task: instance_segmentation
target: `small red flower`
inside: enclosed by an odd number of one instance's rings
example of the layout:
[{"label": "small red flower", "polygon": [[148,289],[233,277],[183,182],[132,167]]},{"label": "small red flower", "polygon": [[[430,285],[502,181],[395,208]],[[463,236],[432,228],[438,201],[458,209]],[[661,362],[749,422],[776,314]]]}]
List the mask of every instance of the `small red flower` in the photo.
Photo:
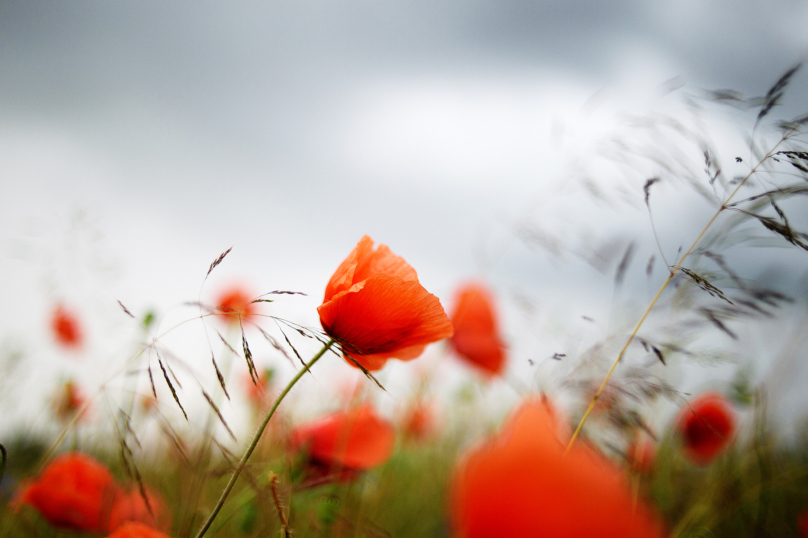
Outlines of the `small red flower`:
[{"label": "small red flower", "polygon": [[165,507],[165,503],[161,496],[149,488],[145,489],[148,506],[139,488],[133,488],[126,492],[120,491],[112,505],[109,517],[109,530],[113,531],[127,522],[138,522],[152,528],[167,530],[171,524],[171,517]]},{"label": "small red flower", "polygon": [[798,516],[797,520],[798,530],[800,534],[800,538],[808,538],[808,509],[806,509]]},{"label": "small red flower", "polygon": [[486,287],[479,283],[470,283],[461,287],[457,293],[454,310],[451,317],[454,328],[454,334],[451,340],[452,345],[459,356],[475,367],[480,369],[488,375],[496,375],[501,374],[505,367],[505,354],[504,345],[499,335],[498,326],[493,305],[493,297]]},{"label": "small red flower", "polygon": [[609,538],[653,538],[662,536],[661,524],[655,515],[641,500],[635,505],[621,471],[599,454],[581,444],[574,445],[571,451],[565,455],[565,448],[557,436],[559,429],[557,420],[547,403],[539,400],[527,400],[517,410],[495,438],[467,453],[456,470],[451,489],[451,510],[455,530],[460,538],[486,538],[498,536],[513,538],[530,538],[540,536],[567,538],[594,536]]},{"label": "small red flower", "polygon": [[329,474],[336,473],[348,478],[359,472],[378,466],[385,462],[392,454],[395,436],[394,428],[388,421],[378,416],[370,405],[365,404],[346,411],[334,413],[307,424],[297,427],[291,434],[291,445],[294,450],[305,449],[312,464],[316,467],[324,468]]},{"label": "small red flower", "polygon": [[369,370],[380,370],[388,359],[411,360],[421,355],[426,345],[452,335],[452,326],[437,297],[426,291],[419,283],[415,270],[402,258],[393,254],[385,244],[373,251],[373,240],[365,235],[350,254],[339,266],[326,287],[323,303],[318,309],[321,324],[326,333],[341,345],[344,352]]},{"label": "small red flower", "polygon": [[85,396],[74,381],[68,380],[62,387],[53,400],[53,408],[57,418],[62,421],[66,421],[71,419],[80,411],[87,401]]},{"label": "small red flower", "polygon": [[171,538],[166,534],[152,528],[139,522],[127,522],[122,525],[109,534],[107,538]]},{"label": "small red flower", "polygon": [[645,435],[638,435],[636,439],[629,444],[626,451],[626,456],[630,467],[640,473],[645,474],[651,473],[656,455],[656,449],[652,440]]},{"label": "small red flower", "polygon": [[255,314],[255,303],[252,303],[253,298],[242,286],[234,285],[224,290],[220,293],[216,302],[217,308],[224,320],[229,324],[238,324],[240,320],[250,320]]},{"label": "small red flower", "polygon": [[242,383],[245,393],[250,404],[256,407],[261,407],[266,405],[274,376],[274,370],[263,368],[258,375],[258,383],[254,383],[252,376],[248,372],[243,378]]},{"label": "small red flower", "polygon": [[119,491],[112,476],[107,468],[89,456],[79,453],[66,453],[52,460],[36,480],[25,488],[19,497],[18,505],[31,505],[54,527],[91,532],[105,532],[108,528],[108,520],[112,504]]},{"label": "small red flower", "polygon": [[59,304],[53,311],[51,317],[51,327],[55,340],[61,345],[67,348],[77,349],[81,347],[83,343],[83,332],[81,326],[75,313],[68,309],[63,305]]},{"label": "small red flower", "polygon": [[415,440],[422,440],[429,436],[434,430],[435,426],[435,417],[433,408],[424,402],[418,402],[409,409],[405,415],[402,424],[402,429],[406,437]]},{"label": "small red flower", "polygon": [[716,458],[733,440],[735,429],[735,417],[732,405],[720,394],[713,392],[707,392],[692,400],[680,413],[677,422],[678,431],[682,435],[684,443],[684,453],[690,460],[699,465],[706,465]]}]

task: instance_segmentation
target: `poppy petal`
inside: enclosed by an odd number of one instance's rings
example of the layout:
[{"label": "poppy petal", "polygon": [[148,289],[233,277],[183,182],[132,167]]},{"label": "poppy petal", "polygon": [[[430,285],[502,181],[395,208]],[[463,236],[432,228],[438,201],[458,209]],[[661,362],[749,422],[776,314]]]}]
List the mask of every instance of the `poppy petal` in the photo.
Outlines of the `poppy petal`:
[{"label": "poppy petal", "polygon": [[[377,371],[383,368],[389,359],[395,359],[403,361],[408,361],[417,358],[424,352],[426,345],[415,345],[389,352],[365,355],[353,354],[350,357],[369,371]],[[347,356],[346,361],[353,366],[353,363]]]},{"label": "poppy petal", "polygon": [[327,333],[346,347],[348,352],[366,355],[391,352],[403,348],[430,343],[451,336],[453,332],[452,325],[445,313],[438,298],[428,292],[415,280],[405,281],[401,277],[382,274],[377,274],[343,292],[339,293],[330,301],[318,307],[321,323]]},{"label": "poppy petal", "polygon": [[347,412],[335,413],[309,424],[297,428],[292,435],[292,447],[307,446],[309,455],[314,460],[334,466],[339,466],[355,470],[365,470],[379,465],[387,460],[392,453],[395,436],[395,432],[392,424],[378,416],[369,405],[363,405]]}]

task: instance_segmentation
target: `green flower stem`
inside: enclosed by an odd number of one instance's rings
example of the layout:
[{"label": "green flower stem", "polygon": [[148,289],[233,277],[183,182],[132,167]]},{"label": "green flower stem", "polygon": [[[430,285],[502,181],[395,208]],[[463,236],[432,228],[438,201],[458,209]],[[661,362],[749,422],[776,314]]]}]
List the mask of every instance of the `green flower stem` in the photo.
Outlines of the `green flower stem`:
[{"label": "green flower stem", "polygon": [[208,530],[220,511],[240,474],[251,456],[271,418],[282,401],[292,388],[329,349],[335,343],[334,340],[329,340],[317,354],[307,363],[298,372],[276,399],[271,408],[256,432],[253,438],[235,470],[211,513],[197,534],[195,538],[202,538]]}]

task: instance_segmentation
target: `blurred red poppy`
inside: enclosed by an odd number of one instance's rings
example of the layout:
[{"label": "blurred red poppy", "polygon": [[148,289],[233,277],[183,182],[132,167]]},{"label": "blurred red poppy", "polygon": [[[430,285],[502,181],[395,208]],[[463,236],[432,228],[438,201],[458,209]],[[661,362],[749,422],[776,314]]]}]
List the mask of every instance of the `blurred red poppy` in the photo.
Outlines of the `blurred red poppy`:
[{"label": "blurred red poppy", "polygon": [[454,334],[451,340],[452,345],[459,356],[475,367],[490,375],[501,374],[505,366],[505,356],[504,345],[499,335],[492,295],[486,287],[479,283],[468,283],[460,288],[456,294],[455,307],[451,317],[454,328]]},{"label": "blurred red poppy", "polygon": [[54,398],[52,403],[55,415],[59,420],[64,421],[70,420],[80,411],[87,401],[85,396],[74,381],[68,380],[61,388]]},{"label": "blurred red poppy", "polygon": [[109,534],[107,538],[171,538],[166,534],[139,522],[127,522],[122,525]]},{"label": "blurred red poppy", "polygon": [[238,324],[240,320],[249,320],[255,315],[255,303],[252,303],[253,297],[245,288],[239,285],[234,285],[222,291],[219,295],[216,302],[217,308],[222,318],[229,324]]},{"label": "blurred red poppy", "polygon": [[83,343],[83,332],[78,318],[74,312],[68,309],[64,305],[58,304],[51,314],[51,327],[55,340],[64,347],[76,349],[81,347]]},{"label": "blurred red poppy", "polygon": [[402,422],[402,430],[407,438],[415,440],[422,440],[429,436],[434,430],[435,426],[435,416],[433,408],[424,402],[418,402],[407,411]]},{"label": "blurred red poppy", "polygon": [[340,344],[344,352],[369,370],[380,370],[390,357],[408,361],[420,356],[426,345],[452,335],[452,326],[437,297],[426,291],[419,283],[415,270],[402,258],[393,254],[387,246],[383,244],[373,251],[373,240],[365,235],[350,254],[339,266],[326,287],[323,303],[318,309],[322,327],[328,335]]},{"label": "blurred red poppy", "polygon": [[653,441],[646,435],[641,434],[630,443],[626,451],[627,460],[630,467],[640,473],[647,474],[653,470],[654,461],[656,456],[656,449]]},{"label": "blurred red poppy", "polygon": [[274,369],[262,368],[258,373],[258,383],[254,382],[252,377],[249,372],[245,372],[241,381],[244,392],[250,405],[256,408],[263,408],[268,402],[274,374]]},{"label": "blurred red poppy", "polygon": [[485,538],[499,536],[514,538],[545,536],[568,538],[587,536],[631,538],[650,538],[662,536],[662,528],[656,515],[640,500],[635,506],[621,471],[595,451],[581,444],[574,445],[571,451],[565,455],[564,446],[557,437],[559,426],[556,418],[546,403],[539,400],[527,400],[517,410],[495,438],[467,453],[456,470],[451,490],[452,518],[458,536],[464,538]]},{"label": "blurred red poppy", "polygon": [[128,492],[120,491],[114,500],[109,514],[109,531],[114,530],[127,522],[133,521],[141,523],[149,527],[167,530],[171,524],[171,517],[166,509],[164,500],[159,494],[149,488],[144,489],[148,500],[147,504],[139,488],[132,488]]},{"label": "blurred red poppy", "polygon": [[735,417],[732,405],[720,394],[713,392],[707,392],[694,399],[680,412],[677,422],[677,428],[683,439],[685,456],[693,462],[699,465],[706,465],[715,459],[733,440],[735,429]]},{"label": "blurred red poppy", "polygon": [[119,491],[111,474],[106,467],[89,456],[79,453],[67,453],[53,459],[35,481],[26,487],[19,496],[17,505],[31,505],[52,525],[61,528],[93,532],[105,532],[108,528],[108,520],[112,504]]},{"label": "blurred red poppy", "polygon": [[378,466],[385,462],[392,454],[395,436],[394,428],[388,421],[377,415],[370,405],[365,404],[346,411],[334,413],[307,424],[297,427],[291,434],[291,447],[295,450],[306,449],[310,463],[331,473],[337,473],[343,478],[350,478],[358,472]]},{"label": "blurred red poppy", "polygon": [[798,516],[797,521],[798,529],[800,534],[800,538],[808,538],[808,509],[806,509]]}]

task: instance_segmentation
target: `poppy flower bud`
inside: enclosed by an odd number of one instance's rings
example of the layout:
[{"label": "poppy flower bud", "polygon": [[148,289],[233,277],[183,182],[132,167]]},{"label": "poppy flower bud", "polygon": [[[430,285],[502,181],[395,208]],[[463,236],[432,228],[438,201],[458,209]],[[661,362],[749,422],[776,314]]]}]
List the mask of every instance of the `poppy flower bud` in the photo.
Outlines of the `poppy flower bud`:
[{"label": "poppy flower bud", "polygon": [[87,455],[73,452],[61,455],[53,459],[44,469],[37,479],[23,490],[16,501],[16,505],[31,505],[54,527],[91,532],[105,532],[108,528],[108,519],[113,502],[119,491],[109,470],[99,462]]},{"label": "poppy flower bud", "polygon": [[683,439],[685,456],[693,462],[699,465],[706,465],[711,462],[732,442],[735,430],[735,418],[732,406],[723,396],[714,392],[707,392],[694,399],[680,412],[677,422],[677,428]]},{"label": "poppy flower bud", "polygon": [[297,427],[291,434],[291,446],[293,450],[305,449],[312,468],[321,470],[328,474],[336,473],[342,478],[352,478],[357,473],[380,465],[389,459],[393,450],[395,435],[394,427],[386,420],[378,416],[370,405],[366,404],[346,411],[334,413],[309,423]]},{"label": "poppy flower bud", "polygon": [[489,375],[496,375],[501,374],[505,367],[505,348],[498,331],[498,325],[493,305],[493,297],[484,285],[477,283],[470,283],[463,286],[458,290],[454,309],[451,319],[455,330],[450,342],[458,355],[468,363]]},{"label": "poppy flower bud", "polygon": [[653,538],[662,536],[662,529],[658,518],[641,499],[635,504],[621,471],[598,453],[579,443],[566,454],[564,445],[557,436],[559,429],[558,419],[546,402],[532,399],[523,403],[494,438],[468,452],[456,469],[451,489],[451,509],[455,530],[460,538],[484,538],[498,536],[513,538],[530,538],[538,536],[571,537],[591,536],[621,538]]},{"label": "poppy flower bud", "polygon": [[380,370],[390,358],[409,360],[419,357],[427,344],[452,336],[452,326],[437,297],[428,292],[420,285],[415,270],[402,258],[393,254],[385,244],[373,250],[373,239],[365,235],[332,276],[326,287],[323,303],[318,308],[321,324],[326,333],[341,345],[343,352],[368,370]]}]

